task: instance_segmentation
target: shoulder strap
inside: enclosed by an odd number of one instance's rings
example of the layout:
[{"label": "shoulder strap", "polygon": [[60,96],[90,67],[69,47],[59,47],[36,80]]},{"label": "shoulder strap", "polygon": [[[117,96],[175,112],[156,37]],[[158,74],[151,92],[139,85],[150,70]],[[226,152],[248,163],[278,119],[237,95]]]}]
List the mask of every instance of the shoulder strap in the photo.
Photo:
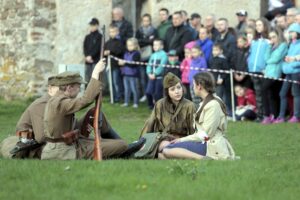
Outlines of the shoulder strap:
[{"label": "shoulder strap", "polygon": [[178,107],[176,111],[172,117],[170,122],[164,129],[162,133],[166,134],[166,133],[171,126],[172,122],[173,121],[174,121],[180,111],[183,106],[183,104],[184,103],[180,102]]}]

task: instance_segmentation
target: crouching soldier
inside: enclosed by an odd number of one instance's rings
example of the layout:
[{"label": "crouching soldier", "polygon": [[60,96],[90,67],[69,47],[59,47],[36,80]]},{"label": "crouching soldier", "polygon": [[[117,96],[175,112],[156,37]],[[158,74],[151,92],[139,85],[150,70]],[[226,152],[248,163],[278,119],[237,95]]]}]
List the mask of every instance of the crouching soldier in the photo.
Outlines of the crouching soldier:
[{"label": "crouching soldier", "polygon": [[[84,108],[94,101],[96,97],[100,92],[102,82],[99,79],[99,74],[105,69],[105,65],[101,59],[96,65],[92,73],[92,77],[82,97],[76,98],[80,90],[80,84],[84,83],[81,76],[77,73],[71,72],[65,72],[57,76],[56,83],[59,87],[59,91],[47,102],[44,118],[45,138],[46,144],[42,151],[41,159],[56,159],[60,160],[81,159],[93,159],[94,143],[94,139],[82,135],[77,127],[75,122],[74,113]],[[123,139],[106,139],[102,138],[101,143],[102,153],[104,158],[116,157],[128,150],[128,145]]]},{"label": "crouching soldier", "polygon": [[44,95],[33,102],[28,107],[21,116],[16,126],[16,136],[10,136],[3,140],[1,147],[1,153],[4,158],[40,158],[41,152],[45,142],[44,134],[43,117],[46,104],[51,97],[55,95],[59,88],[55,84],[55,76],[53,76],[48,78],[48,92]]}]

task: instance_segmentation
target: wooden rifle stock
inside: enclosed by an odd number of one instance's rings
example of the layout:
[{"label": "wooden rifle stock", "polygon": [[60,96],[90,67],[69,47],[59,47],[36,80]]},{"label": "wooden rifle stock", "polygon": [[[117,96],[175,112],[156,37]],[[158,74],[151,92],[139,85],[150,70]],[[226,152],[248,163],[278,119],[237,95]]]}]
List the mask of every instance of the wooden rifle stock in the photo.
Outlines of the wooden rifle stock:
[{"label": "wooden rifle stock", "polygon": [[[96,98],[96,104],[95,108],[93,126],[95,135],[94,146],[94,152],[93,159],[99,161],[103,160],[102,159],[102,154],[101,145],[101,134],[99,128],[99,116],[102,104],[102,89],[100,89],[100,93],[99,94]],[[103,25],[102,30],[102,38],[101,47],[100,58],[102,61],[104,52],[105,34],[105,25]],[[102,83],[102,73],[100,73],[99,75],[99,79]]]}]

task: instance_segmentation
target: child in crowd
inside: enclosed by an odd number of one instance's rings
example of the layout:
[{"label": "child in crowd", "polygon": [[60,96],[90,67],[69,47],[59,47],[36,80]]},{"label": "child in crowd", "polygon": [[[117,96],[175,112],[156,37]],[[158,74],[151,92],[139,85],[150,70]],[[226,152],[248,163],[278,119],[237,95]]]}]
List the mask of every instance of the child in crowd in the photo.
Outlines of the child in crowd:
[{"label": "child in crowd", "polygon": [[253,41],[253,40],[255,36],[255,32],[256,32],[254,27],[250,26],[247,26],[245,30],[247,41],[247,46],[250,46],[252,41]]},{"label": "child in crowd", "polygon": [[170,72],[174,74],[178,77],[181,78],[181,74],[179,66],[180,65],[179,58],[178,54],[177,54],[176,50],[170,50],[168,53],[168,63],[166,64],[169,66],[164,69],[164,76],[169,72]]},{"label": "child in crowd", "polygon": [[195,104],[197,108],[198,107],[200,103],[200,98],[195,95],[193,85],[193,76],[200,72],[207,71],[204,69],[207,69],[207,63],[201,49],[198,45],[194,45],[192,49],[191,50],[192,59],[190,67],[189,78],[190,87],[190,91],[192,99],[192,100]]},{"label": "child in crowd", "polygon": [[140,61],[140,56],[139,47],[137,39],[133,38],[129,38],[126,43],[127,49],[127,50],[124,56],[124,60],[119,60],[119,65],[123,66],[121,69],[123,76],[123,80],[125,91],[125,103],[121,105],[123,106],[121,107],[128,107],[130,99],[131,93],[133,93],[134,104],[133,105],[134,108],[138,108],[138,90],[137,85],[139,74],[139,70],[138,65],[126,63],[126,61]]},{"label": "child in crowd", "polygon": [[163,41],[158,39],[155,39],[153,43],[153,48],[154,52],[151,56],[148,63],[146,70],[149,80],[147,85],[146,94],[148,102],[149,109],[153,109],[155,102],[156,102],[163,97],[163,79],[164,67],[163,65],[167,64],[168,58],[167,54],[166,53],[163,49]]},{"label": "child in crowd", "polygon": [[[238,71],[247,72],[248,70],[247,61],[249,53],[249,46],[247,42],[247,38],[244,36],[239,36],[237,40],[237,48],[235,61],[234,65],[235,63],[234,69]],[[250,77],[240,73],[236,73],[235,72],[234,77],[235,82],[247,88],[252,88],[252,82],[250,78]]]},{"label": "child in crowd", "polygon": [[194,41],[187,43],[184,48],[185,57],[180,66],[181,73],[181,77],[182,83],[185,88],[185,98],[191,100],[190,87],[189,77],[190,69],[191,64],[192,60],[191,50],[195,43]]},{"label": "child in crowd", "polygon": [[236,119],[244,121],[245,120],[255,120],[256,116],[255,110],[256,108],[256,103],[254,91],[252,89],[246,88],[240,85],[236,85],[234,89],[235,89],[235,93],[237,97],[237,102],[236,113]]},{"label": "child in crowd", "polygon": [[[108,55],[114,56],[118,58],[123,58],[126,49],[122,41],[120,40],[119,35],[119,29],[118,27],[114,25],[110,25],[109,28],[109,36],[110,36],[109,40],[105,43],[104,50],[104,55],[106,56],[110,56]],[[121,97],[124,92],[123,85],[122,76],[119,64],[118,64],[117,60],[113,59],[111,59],[112,80],[113,87],[114,101],[115,102],[119,102]]]},{"label": "child in crowd", "polygon": [[[230,116],[232,115],[231,106],[231,92],[230,81],[230,77],[228,74],[224,73],[216,72],[212,72],[216,81],[216,92],[219,97],[223,100],[227,108],[227,112]],[[212,53],[213,57],[210,60],[209,65],[211,69],[222,70],[229,70],[229,66],[227,58],[223,55],[223,48],[221,44],[215,43],[213,47],[213,49]]]},{"label": "child in crowd", "polygon": [[[290,43],[287,55],[284,60],[282,67],[282,72],[286,75],[286,79],[300,82],[300,61],[299,57],[300,53],[300,25],[294,22],[288,29],[290,37]],[[287,97],[288,92],[291,87],[292,90],[292,94],[294,102],[294,109],[293,116],[287,121],[291,123],[296,123],[300,122],[300,85],[295,83],[284,82],[281,89],[280,94],[280,113],[278,117],[274,123],[280,123],[284,122],[284,119],[287,107],[288,102]]]},{"label": "child in crowd", "polygon": [[[264,76],[272,78],[280,78],[282,74],[281,71],[283,60],[286,55],[288,48],[288,46],[284,39],[283,33],[279,28],[272,30],[269,34],[270,43],[265,53],[265,57],[266,67],[264,71]],[[282,83],[275,80],[269,79],[263,79],[262,84],[263,82],[262,89],[263,93],[262,94],[263,109],[264,118],[261,124],[270,124],[274,121],[274,117],[278,114],[279,97],[280,85]]]}]

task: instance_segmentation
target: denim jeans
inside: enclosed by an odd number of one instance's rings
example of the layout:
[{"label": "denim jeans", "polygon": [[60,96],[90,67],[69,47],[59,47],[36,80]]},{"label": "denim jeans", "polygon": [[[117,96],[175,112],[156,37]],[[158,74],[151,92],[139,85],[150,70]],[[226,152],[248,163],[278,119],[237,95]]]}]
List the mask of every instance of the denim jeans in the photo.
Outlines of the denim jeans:
[{"label": "denim jeans", "polygon": [[138,78],[136,77],[126,76],[126,74],[123,78],[124,87],[125,91],[125,103],[128,105],[131,97],[131,93],[133,93],[133,100],[134,104],[138,104],[138,91],[137,86]]},{"label": "denim jeans", "polygon": [[223,84],[221,85],[217,85],[216,88],[216,92],[217,96],[219,96],[224,102],[226,106],[227,114],[230,116],[232,116],[232,110],[231,93],[230,81],[229,79],[225,79]]},{"label": "denim jeans", "polygon": [[151,109],[155,106],[154,105],[153,99],[156,102],[163,97],[163,82],[162,78],[157,78],[159,79],[149,80],[148,82],[146,92],[148,103],[149,108]]},{"label": "denim jeans", "polygon": [[141,97],[142,96],[146,94],[147,85],[148,77],[146,73],[146,68],[145,66],[141,66],[139,69],[139,74],[140,72],[139,77],[140,75],[139,79],[140,77],[139,81],[141,88],[141,95],[142,93]]},{"label": "denim jeans", "polygon": [[[251,78],[253,82],[255,92],[257,113],[257,117],[260,118],[264,117],[263,116],[263,103],[262,94],[264,91],[262,90],[263,80],[262,78],[255,77],[251,77]],[[261,73],[257,73],[255,74],[260,74],[261,76]]]},{"label": "denim jeans", "polygon": [[114,95],[114,101],[119,102],[121,98],[124,94],[124,89],[122,79],[121,70],[118,68],[112,70],[112,79]]},{"label": "denim jeans", "polygon": [[[300,85],[298,84],[286,82],[284,82],[280,91],[280,112],[279,117],[284,118],[285,116],[286,111],[288,103],[287,96],[288,93],[290,88],[292,89],[292,95],[294,99],[294,116],[297,116],[295,117],[300,118]],[[288,74],[286,75],[286,79],[291,80],[300,81],[300,73],[295,73],[297,74]]]}]

